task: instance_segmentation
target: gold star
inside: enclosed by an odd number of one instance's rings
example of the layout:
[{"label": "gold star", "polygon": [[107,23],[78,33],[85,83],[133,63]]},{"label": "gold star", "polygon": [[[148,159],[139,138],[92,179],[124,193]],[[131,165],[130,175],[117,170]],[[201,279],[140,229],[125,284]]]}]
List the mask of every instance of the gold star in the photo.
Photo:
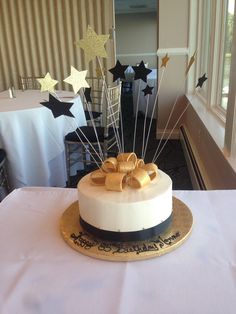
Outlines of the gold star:
[{"label": "gold star", "polygon": [[167,64],[170,58],[169,59],[168,54],[166,54],[165,57],[162,58],[162,62],[161,67],[164,67],[162,66],[166,67]]},{"label": "gold star", "polygon": [[41,86],[41,92],[45,91],[54,92],[54,86],[59,82],[56,80],[52,79],[50,74],[48,73],[47,73],[44,78],[37,79],[38,83],[39,82]]},{"label": "gold star", "polygon": [[107,58],[107,53],[104,47],[105,44],[109,38],[109,35],[97,35],[95,31],[94,31],[89,25],[86,33],[86,37],[78,42],[78,46],[84,50],[85,56],[85,60],[86,64],[95,57],[98,56]]},{"label": "gold star", "polygon": [[187,75],[192,65],[195,61],[196,50],[193,55],[190,59],[189,63],[185,72],[185,75]]},{"label": "gold star", "polygon": [[64,82],[65,82],[72,85],[75,94],[81,89],[79,88],[85,87],[89,87],[88,83],[86,82],[85,78],[87,74],[87,70],[83,71],[79,71],[72,66],[71,67],[71,75],[65,79],[64,78]]}]

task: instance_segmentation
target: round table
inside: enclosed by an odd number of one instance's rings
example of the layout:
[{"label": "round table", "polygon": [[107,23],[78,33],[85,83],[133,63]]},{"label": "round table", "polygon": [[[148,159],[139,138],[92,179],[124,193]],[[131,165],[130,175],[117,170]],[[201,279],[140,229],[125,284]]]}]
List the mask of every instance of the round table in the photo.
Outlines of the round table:
[{"label": "round table", "polygon": [[40,102],[47,101],[49,97],[48,92],[41,92],[38,90],[28,90],[26,91],[15,91],[15,98],[10,98],[8,91],[0,92],[0,147],[4,148],[7,152],[8,168],[11,188],[17,188],[25,186],[51,186],[64,187],[67,180],[64,141],[64,136],[75,129],[76,127],[86,125],[86,121],[82,103],[79,96],[67,91],[63,91],[57,92],[57,96],[64,102],[69,101],[74,103],[70,110],[76,118],[61,116],[55,119],[51,111],[47,108],[41,105]]}]

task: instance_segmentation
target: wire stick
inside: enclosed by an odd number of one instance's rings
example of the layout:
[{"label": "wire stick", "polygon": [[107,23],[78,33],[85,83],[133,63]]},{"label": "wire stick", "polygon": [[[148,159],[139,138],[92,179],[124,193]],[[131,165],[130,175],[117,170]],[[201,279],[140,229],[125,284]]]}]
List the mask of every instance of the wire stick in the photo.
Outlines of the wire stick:
[{"label": "wire stick", "polygon": [[[164,136],[169,123],[173,113],[175,107],[179,97],[182,95],[179,93],[176,98],[173,106],[170,113],[167,121],[165,125],[165,127],[159,142],[155,153],[153,159],[156,159],[155,155],[156,155],[160,146]],[[191,57],[186,70],[185,73],[185,77],[183,86],[184,88],[184,84],[185,85],[188,73],[195,60],[196,51],[195,51],[192,57]],[[171,130],[171,135],[173,131],[174,130]]]},{"label": "wire stick", "polygon": [[[90,158],[91,156],[93,160],[99,169],[101,169],[100,165],[98,163],[93,155],[90,151],[87,146],[82,140],[80,136],[77,131],[76,129],[75,132],[79,139],[85,149],[88,154],[89,152]],[[102,164],[103,161],[99,158]],[[99,157],[98,154],[97,156]]]},{"label": "wire stick", "polygon": [[137,122],[138,114],[139,100],[141,84],[141,80],[139,80],[138,90],[137,99],[136,107],[135,122],[134,130],[133,145],[133,152],[135,152],[135,144],[136,138]]},{"label": "wire stick", "polygon": [[161,74],[160,80],[160,84],[159,82],[158,87],[156,95],[153,106],[150,122],[147,136],[145,148],[144,153],[144,157],[143,157],[145,160],[146,150],[147,152],[147,147],[150,135],[150,133],[152,122],[154,115],[154,114],[156,107],[157,101],[160,91],[160,89],[164,75],[165,71],[165,68],[164,68]]},{"label": "wire stick", "polygon": [[184,113],[185,113],[188,108],[190,104],[190,102],[188,102],[185,108],[182,113],[181,113],[174,126],[169,134],[162,147],[158,154],[157,153],[157,149],[154,155],[154,157],[152,161],[154,163],[155,163],[157,159],[160,155],[164,148],[166,144],[173,132],[178,123],[182,117]]},{"label": "wire stick", "polygon": [[[97,166],[100,168],[100,167],[96,161],[93,155],[88,149],[86,145],[83,141],[81,137],[77,131],[77,129],[78,129],[86,140],[86,141],[88,144],[93,150],[98,158],[101,162],[102,163],[103,161],[97,152],[92,144],[88,139],[84,133],[78,125],[76,125],[76,128],[74,132],[75,132],[78,138],[81,143],[85,148],[86,150],[94,160]],[[69,117],[66,116],[67,122],[68,122],[71,124],[69,125],[73,127],[74,130],[74,126],[70,123]]]},{"label": "wire stick", "polygon": [[144,143],[146,132],[146,122],[148,110],[149,100],[149,96],[150,96],[148,93],[147,98],[146,105],[145,116],[144,120],[143,133],[142,149],[142,159],[144,159]]},{"label": "wire stick", "polygon": [[[167,121],[165,125],[164,130],[161,137],[156,150],[157,152],[160,146],[164,136],[167,128],[169,124],[170,120],[172,116],[176,105],[178,100],[181,95],[180,92],[176,97],[175,101],[173,105],[170,113],[168,117]],[[187,77],[185,75],[184,85]],[[155,154],[154,157],[155,159]]]},{"label": "wire stick", "polygon": [[82,89],[82,94],[87,108],[89,113],[90,118],[92,125],[92,126],[94,130],[95,136],[97,140],[99,151],[101,157],[104,161],[104,156],[102,151],[100,142],[98,136],[96,127],[94,121],[92,114],[91,107],[89,103],[90,102],[87,102],[85,95],[83,90]]},{"label": "wire stick", "polygon": [[123,129],[124,131],[123,124],[123,117],[121,105],[120,106],[120,118],[121,134],[121,138],[122,136],[121,141],[121,152],[124,152],[125,148],[124,138],[124,134]]}]

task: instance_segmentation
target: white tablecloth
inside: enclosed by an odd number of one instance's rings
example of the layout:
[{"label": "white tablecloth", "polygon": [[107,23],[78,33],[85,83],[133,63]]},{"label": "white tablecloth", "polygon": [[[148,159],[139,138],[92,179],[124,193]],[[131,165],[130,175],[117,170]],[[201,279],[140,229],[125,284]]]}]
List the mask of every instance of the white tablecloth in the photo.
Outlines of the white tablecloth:
[{"label": "white tablecloth", "polygon": [[85,256],[73,250],[65,243],[60,234],[59,227],[59,222],[61,215],[68,206],[77,199],[77,191],[73,189],[49,188],[24,188],[13,191],[0,205],[0,314],[7,314],[50,313],[63,314],[73,313],[102,314],[170,314],[174,313],[179,314],[234,314],[236,307],[236,239],[235,232],[236,210],[235,202],[236,198],[236,191],[175,191],[174,195],[186,203],[191,210],[194,218],[194,224],[191,236],[185,243],[175,250],[163,256],[143,261],[129,262],[113,262],[98,260]]},{"label": "white tablecloth", "polygon": [[70,110],[74,114],[75,118],[61,116],[55,119],[49,109],[41,105],[40,102],[48,100],[48,93],[44,92],[28,90],[29,91],[16,91],[16,98],[10,99],[8,91],[0,92],[0,146],[6,150],[8,161],[8,168],[11,186],[16,188],[26,186],[54,186],[65,187],[67,178],[66,175],[66,167],[64,147],[64,136],[69,132],[73,131],[78,126],[86,125],[86,121],[82,104],[79,97],[73,99],[73,94],[69,92],[57,92],[62,101],[73,101],[74,104]]},{"label": "white tablecloth", "polygon": [[[157,70],[152,68],[152,72],[147,76],[147,83],[145,83],[145,82],[141,80],[137,80],[133,81],[133,90],[132,88],[133,94],[133,108],[134,116],[136,113],[136,109],[138,104],[138,110],[145,114],[147,105],[148,107],[147,117],[151,117],[155,101],[157,90]],[[152,95],[147,96],[149,95],[144,96],[144,92],[141,90],[145,89],[145,88],[147,84],[151,87],[154,87],[152,91]],[[153,118],[156,118],[156,113],[155,115],[156,109],[156,105],[154,113]],[[138,96],[139,94],[139,98],[138,100]],[[149,96],[149,101],[148,99]]]}]

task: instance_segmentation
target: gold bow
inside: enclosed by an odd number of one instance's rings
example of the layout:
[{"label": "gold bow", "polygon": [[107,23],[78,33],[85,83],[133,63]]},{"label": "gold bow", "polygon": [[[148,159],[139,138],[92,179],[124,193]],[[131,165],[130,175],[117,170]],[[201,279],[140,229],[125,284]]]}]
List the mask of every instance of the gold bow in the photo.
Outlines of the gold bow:
[{"label": "gold bow", "polygon": [[149,163],[145,164],[143,160],[137,158],[136,154],[132,152],[133,153],[122,153],[117,156],[117,158],[111,157],[105,160],[102,165],[101,169],[93,171],[90,176],[92,184],[97,185],[105,185],[106,189],[112,191],[122,191],[125,185],[129,186],[136,189],[141,188],[147,185],[157,176],[157,172],[158,168],[154,163]]}]

